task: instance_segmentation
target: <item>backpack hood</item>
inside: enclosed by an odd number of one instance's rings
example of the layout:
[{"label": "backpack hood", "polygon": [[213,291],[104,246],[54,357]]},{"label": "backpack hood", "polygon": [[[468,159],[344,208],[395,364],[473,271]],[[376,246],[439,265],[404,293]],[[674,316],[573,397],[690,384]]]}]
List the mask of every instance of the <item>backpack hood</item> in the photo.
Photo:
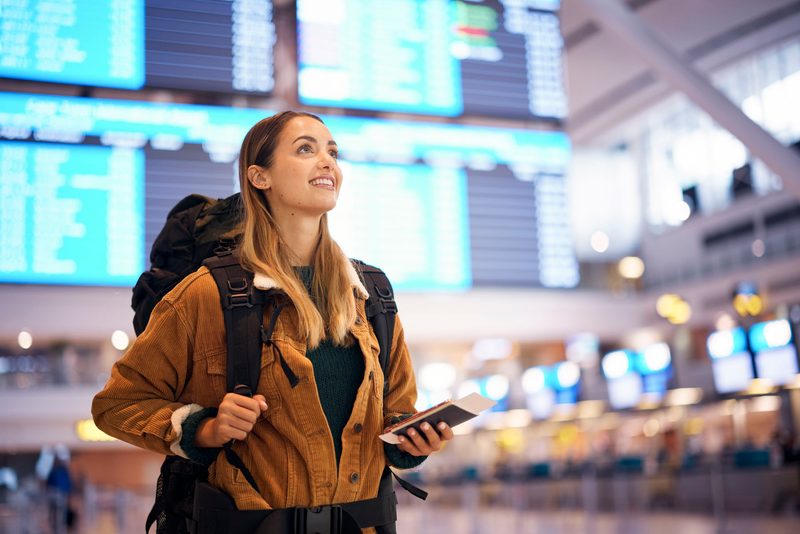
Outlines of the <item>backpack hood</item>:
[{"label": "backpack hood", "polygon": [[[357,296],[363,300],[369,299],[369,294],[351,261],[347,261],[346,266],[348,279]],[[283,289],[275,279],[261,272],[254,273],[254,279],[253,283],[255,287],[262,290],[277,289]]]}]

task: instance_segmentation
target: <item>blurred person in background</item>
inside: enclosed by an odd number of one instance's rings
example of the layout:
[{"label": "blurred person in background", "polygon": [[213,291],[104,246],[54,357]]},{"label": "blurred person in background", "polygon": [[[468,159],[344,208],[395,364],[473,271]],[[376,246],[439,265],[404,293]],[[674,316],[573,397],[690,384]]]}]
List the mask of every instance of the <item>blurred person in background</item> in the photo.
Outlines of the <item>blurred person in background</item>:
[{"label": "blurred person in background", "polygon": [[63,445],[57,445],[53,461],[45,482],[47,490],[50,523],[53,533],[63,533],[75,523],[75,513],[70,504],[70,498],[72,491],[72,481],[69,466],[69,450]]}]

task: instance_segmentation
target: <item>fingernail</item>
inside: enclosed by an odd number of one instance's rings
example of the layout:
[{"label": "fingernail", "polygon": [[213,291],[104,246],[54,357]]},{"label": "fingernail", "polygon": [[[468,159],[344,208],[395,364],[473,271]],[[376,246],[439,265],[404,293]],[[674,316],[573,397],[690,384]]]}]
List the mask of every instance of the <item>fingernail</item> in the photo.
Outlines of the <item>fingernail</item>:
[{"label": "fingernail", "polygon": [[405,442],[405,438],[403,436],[399,436],[398,439],[398,440],[400,443],[404,443]]},{"label": "fingernail", "polygon": [[424,430],[428,430],[430,427],[431,426],[427,423],[423,423],[421,426],[422,429]]},{"label": "fingernail", "polygon": [[445,430],[447,426],[444,422],[440,422],[438,425],[438,428],[441,430]]},{"label": "fingernail", "polygon": [[408,434],[411,436],[415,435],[417,433],[412,429],[408,431]]}]

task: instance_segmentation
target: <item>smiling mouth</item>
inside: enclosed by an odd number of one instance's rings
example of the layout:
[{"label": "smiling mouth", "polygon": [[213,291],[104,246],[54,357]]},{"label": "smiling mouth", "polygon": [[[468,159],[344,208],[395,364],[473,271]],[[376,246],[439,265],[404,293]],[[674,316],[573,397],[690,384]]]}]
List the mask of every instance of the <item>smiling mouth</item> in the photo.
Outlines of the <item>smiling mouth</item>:
[{"label": "smiling mouth", "polygon": [[334,179],[331,177],[326,176],[322,176],[314,179],[308,183],[313,186],[333,189],[335,184]]}]

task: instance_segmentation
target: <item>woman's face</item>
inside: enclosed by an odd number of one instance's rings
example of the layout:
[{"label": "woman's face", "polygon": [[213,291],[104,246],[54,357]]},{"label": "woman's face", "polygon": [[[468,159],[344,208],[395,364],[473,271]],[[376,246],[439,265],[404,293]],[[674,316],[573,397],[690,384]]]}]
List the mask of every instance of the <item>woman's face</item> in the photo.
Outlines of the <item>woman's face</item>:
[{"label": "woman's face", "polygon": [[249,178],[256,187],[263,190],[274,216],[278,217],[302,215],[320,216],[335,207],[342,182],[342,174],[338,164],[338,148],[326,126],[314,118],[299,115],[287,122],[279,136],[270,168],[251,166],[249,172]]}]

